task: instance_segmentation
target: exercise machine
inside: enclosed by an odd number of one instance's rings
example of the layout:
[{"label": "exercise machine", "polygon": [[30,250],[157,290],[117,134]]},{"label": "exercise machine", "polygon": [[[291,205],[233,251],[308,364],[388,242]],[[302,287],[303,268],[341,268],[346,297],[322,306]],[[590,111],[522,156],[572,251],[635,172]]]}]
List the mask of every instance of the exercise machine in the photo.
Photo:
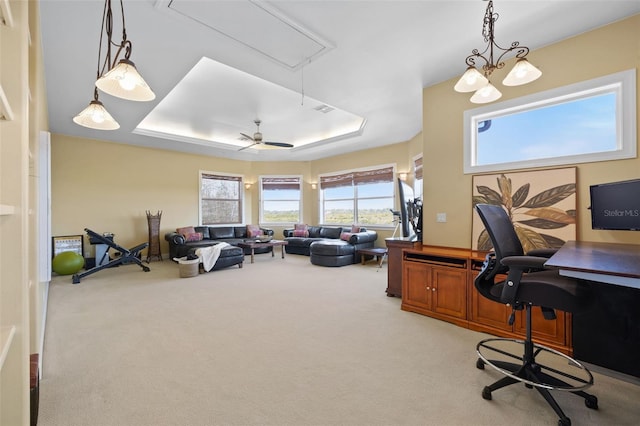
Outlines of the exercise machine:
[{"label": "exercise machine", "polygon": [[91,240],[100,244],[104,244],[113,249],[118,253],[113,259],[106,263],[101,264],[80,274],[74,274],[72,277],[72,284],[78,284],[82,278],[100,271],[106,268],[133,263],[137,264],[142,268],[144,272],[149,272],[150,268],[142,264],[142,261],[139,259],[141,251],[148,246],[148,243],[143,243],[130,249],[127,249],[113,242],[113,236],[106,237],[95,232],[85,227],[85,231]]}]

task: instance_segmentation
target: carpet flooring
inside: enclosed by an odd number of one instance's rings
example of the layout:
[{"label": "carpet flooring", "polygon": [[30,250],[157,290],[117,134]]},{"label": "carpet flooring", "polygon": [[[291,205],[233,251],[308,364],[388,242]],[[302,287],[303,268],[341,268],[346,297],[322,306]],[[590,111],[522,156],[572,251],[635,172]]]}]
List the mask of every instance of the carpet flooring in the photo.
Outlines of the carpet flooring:
[{"label": "carpet flooring", "polygon": [[[50,287],[40,397],[39,426],[302,425],[556,425],[558,418],[537,393],[519,385],[495,392],[492,401],[481,399],[482,388],[500,377],[493,369],[477,370],[475,344],[487,335],[400,310],[400,299],[386,297],[387,264],[379,270],[374,262],[331,269],[310,264],[308,256],[290,255],[281,260],[278,252],[274,258],[267,254],[257,255],[255,263],[202,274],[191,278],[179,278],[178,266],[171,261],[151,262],[149,273],[132,264],[101,271],[73,285],[69,276],[55,276]],[[574,425],[636,425],[640,420],[640,386],[595,373],[596,384],[589,390],[599,397],[600,410],[588,410],[580,398],[556,391],[555,395]]]}]

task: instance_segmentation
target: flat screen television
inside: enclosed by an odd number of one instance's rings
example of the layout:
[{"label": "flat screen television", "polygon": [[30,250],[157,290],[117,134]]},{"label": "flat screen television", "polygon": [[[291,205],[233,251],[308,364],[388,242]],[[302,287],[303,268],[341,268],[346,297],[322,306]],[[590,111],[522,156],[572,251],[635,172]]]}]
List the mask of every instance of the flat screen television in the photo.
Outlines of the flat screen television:
[{"label": "flat screen television", "polygon": [[640,179],[591,185],[590,188],[590,193],[592,229],[605,230],[640,230]]}]

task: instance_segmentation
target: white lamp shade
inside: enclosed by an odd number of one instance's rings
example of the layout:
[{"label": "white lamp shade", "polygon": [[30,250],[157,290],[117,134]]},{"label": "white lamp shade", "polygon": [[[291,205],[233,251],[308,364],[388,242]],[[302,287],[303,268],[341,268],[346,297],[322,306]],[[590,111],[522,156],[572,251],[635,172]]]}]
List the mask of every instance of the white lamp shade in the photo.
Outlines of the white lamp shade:
[{"label": "white lamp shade", "polygon": [[155,95],[144,80],[137,71],[134,63],[126,59],[121,59],[117,65],[96,81],[96,86],[104,92],[113,96],[128,100],[139,101],[149,101],[155,99]]},{"label": "white lamp shade", "polygon": [[461,77],[454,87],[457,92],[470,92],[478,90],[487,85],[488,81],[487,78],[474,67],[470,66]]},{"label": "white lamp shade", "polygon": [[106,110],[101,102],[97,100],[93,100],[85,109],[73,118],[73,121],[77,124],[86,127],[101,130],[115,130],[121,127]]},{"label": "white lamp shade", "polygon": [[506,86],[516,86],[526,84],[537,79],[542,75],[541,71],[523,58],[518,60],[513,68],[505,78],[502,83]]},{"label": "white lamp shade", "polygon": [[476,91],[470,100],[473,103],[481,104],[486,103],[492,102],[498,99],[502,96],[502,93],[489,82],[488,82],[486,86]]}]

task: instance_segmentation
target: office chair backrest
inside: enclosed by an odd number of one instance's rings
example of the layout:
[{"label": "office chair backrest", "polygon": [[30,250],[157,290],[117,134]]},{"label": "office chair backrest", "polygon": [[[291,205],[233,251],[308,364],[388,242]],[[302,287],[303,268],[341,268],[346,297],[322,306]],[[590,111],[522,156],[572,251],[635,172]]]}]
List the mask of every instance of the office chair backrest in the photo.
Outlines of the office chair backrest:
[{"label": "office chair backrest", "polygon": [[520,256],[525,254],[521,243],[517,235],[512,222],[507,213],[502,206],[485,204],[477,204],[476,209],[492,242],[498,260],[510,256]]},{"label": "office chair backrest", "polygon": [[502,303],[501,294],[494,289],[496,275],[506,273],[508,268],[500,263],[501,259],[505,257],[524,254],[523,248],[507,213],[500,205],[476,204],[476,210],[479,215],[492,242],[496,254],[490,253],[486,258],[482,270],[475,280],[474,284],[479,293],[491,300]]}]

